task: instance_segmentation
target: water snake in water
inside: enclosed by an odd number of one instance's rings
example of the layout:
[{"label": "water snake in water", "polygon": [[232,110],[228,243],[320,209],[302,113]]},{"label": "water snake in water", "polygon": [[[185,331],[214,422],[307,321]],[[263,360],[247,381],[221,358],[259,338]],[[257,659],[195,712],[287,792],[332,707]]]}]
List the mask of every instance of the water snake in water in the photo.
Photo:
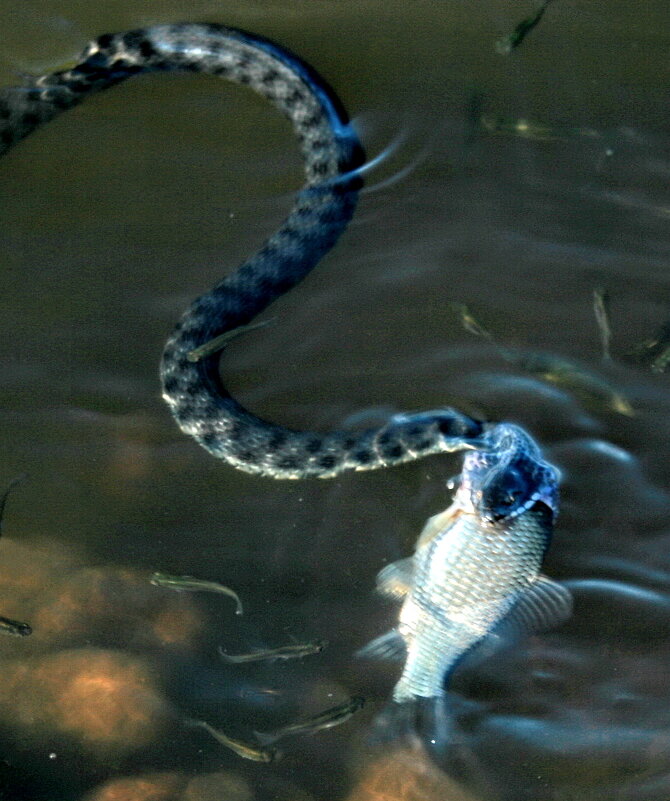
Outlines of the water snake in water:
[{"label": "water snake in water", "polygon": [[306,63],[284,48],[260,36],[218,24],[168,24],[98,37],[86,47],[75,66],[27,80],[24,85],[0,91],[0,155],[41,125],[93,94],[140,73],[178,71],[213,74],[250,87],[271,102],[289,119],[302,151],[306,180],[284,222],[246,262],[189,306],[166,343],[160,369],[164,397],[181,429],[196,439],[207,451],[242,470],[276,478],[332,477],[346,470],[367,470],[408,462],[430,454],[481,446],[485,425],[454,409],[394,415],[384,426],[362,431],[335,431],[324,434],[292,430],[256,417],[236,401],[223,386],[216,352],[194,361],[190,353],[216,337],[250,323],[269,304],[297,284],[335,244],[353,214],[362,180],[363,149],[334,90]]}]

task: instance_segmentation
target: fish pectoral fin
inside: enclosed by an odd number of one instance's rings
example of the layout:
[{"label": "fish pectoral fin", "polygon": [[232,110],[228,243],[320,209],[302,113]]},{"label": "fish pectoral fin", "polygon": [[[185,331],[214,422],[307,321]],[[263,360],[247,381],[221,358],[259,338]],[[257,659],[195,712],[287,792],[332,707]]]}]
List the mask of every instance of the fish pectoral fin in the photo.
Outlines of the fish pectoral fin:
[{"label": "fish pectoral fin", "polygon": [[391,629],[390,631],[374,639],[354,653],[357,658],[365,658],[382,659],[394,661],[403,661],[406,656],[406,645],[400,633],[395,629]]},{"label": "fish pectoral fin", "polygon": [[490,632],[481,638],[467,654],[469,661],[480,662],[490,658],[498,651],[508,647],[527,637],[557,626],[569,619],[572,613],[573,599],[570,590],[552,579],[540,574],[532,583],[515,598],[509,610],[493,627]]},{"label": "fish pectoral fin", "polygon": [[414,570],[413,557],[409,557],[392,563],[386,566],[378,573],[376,581],[376,591],[383,596],[396,600],[402,600],[410,590],[413,579]]},{"label": "fish pectoral fin", "polygon": [[462,509],[460,505],[456,503],[452,503],[447,509],[439,513],[428,519],[417,541],[415,551],[427,544],[444,529],[452,525],[461,513]]},{"label": "fish pectoral fin", "polygon": [[509,612],[501,622],[500,626],[502,638],[525,636],[545,631],[561,624],[568,620],[572,614],[573,604],[572,594],[569,589],[544,575],[540,574],[526,590],[522,591]]}]

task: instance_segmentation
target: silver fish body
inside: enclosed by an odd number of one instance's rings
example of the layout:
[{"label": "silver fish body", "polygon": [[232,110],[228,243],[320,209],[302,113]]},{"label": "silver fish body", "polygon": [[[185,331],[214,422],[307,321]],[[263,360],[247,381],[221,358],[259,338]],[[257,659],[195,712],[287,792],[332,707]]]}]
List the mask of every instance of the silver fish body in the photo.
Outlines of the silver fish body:
[{"label": "silver fish body", "polygon": [[394,701],[442,696],[446,678],[464,656],[491,634],[498,638],[541,631],[569,618],[573,604],[570,591],[540,573],[542,562],[550,542],[558,506],[559,471],[543,459],[540,449],[527,432],[512,424],[490,425],[482,448],[466,453],[458,489],[451,506],[428,521],[419,538],[413,556],[386,566],[377,577],[377,591],[402,602],[397,628],[375,640],[359,652],[359,656],[405,657],[404,671],[394,690]]},{"label": "silver fish body", "polygon": [[400,611],[398,632],[406,644],[407,656],[402,675],[394,691],[394,700],[401,701],[416,697],[441,696],[445,679],[466,652],[486,636],[511,609],[520,593],[528,589],[538,576],[552,526],[546,510],[528,511],[505,524],[483,523],[476,514],[464,512],[458,507],[452,508],[453,522],[416,551],[413,560],[413,582]]}]

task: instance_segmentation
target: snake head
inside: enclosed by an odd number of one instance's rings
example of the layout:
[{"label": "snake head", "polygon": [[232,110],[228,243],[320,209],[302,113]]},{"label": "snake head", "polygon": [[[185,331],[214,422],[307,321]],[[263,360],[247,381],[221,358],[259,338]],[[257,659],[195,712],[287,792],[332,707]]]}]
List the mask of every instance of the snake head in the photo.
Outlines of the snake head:
[{"label": "snake head", "polygon": [[560,474],[558,470],[543,459],[540,450],[530,436],[518,426],[500,424],[491,430],[486,450],[478,450],[466,455],[459,491],[472,509],[486,521],[499,524],[514,519],[540,502],[547,506],[555,519],[558,511],[558,485]]},{"label": "snake head", "polygon": [[551,511],[554,518],[558,510],[558,472],[548,462],[532,465],[532,470],[527,469],[527,465],[508,466],[503,470],[494,471],[483,484],[478,503],[478,510],[482,517],[491,522],[501,523],[517,517],[534,506],[537,502],[543,502]]}]

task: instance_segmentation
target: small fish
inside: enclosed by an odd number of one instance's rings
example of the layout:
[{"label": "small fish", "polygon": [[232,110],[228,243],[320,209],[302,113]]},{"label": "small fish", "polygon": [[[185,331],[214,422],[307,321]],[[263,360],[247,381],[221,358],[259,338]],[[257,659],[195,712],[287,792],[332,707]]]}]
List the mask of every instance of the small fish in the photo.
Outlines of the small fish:
[{"label": "small fish", "polygon": [[650,366],[651,371],[657,373],[666,373],[670,367],[670,345],[666,345],[664,349],[659,354],[651,363]]},{"label": "small fish", "polygon": [[457,303],[450,303],[451,307],[458,316],[465,330],[472,334],[493,342],[493,336],[472,314],[469,309],[465,304]]},{"label": "small fish", "polygon": [[218,649],[220,655],[223,660],[230,663],[245,663],[259,661],[286,660],[321,653],[328,644],[326,640],[319,640],[314,642],[301,644],[293,644],[271,649],[259,649],[246,654],[242,654],[232,655],[225,652],[220,645]]},{"label": "small fish", "polygon": [[279,752],[275,750],[271,750],[234,739],[202,720],[186,720],[186,724],[192,726],[202,728],[221,744],[228,748],[243,758],[257,762],[270,763],[276,761],[280,756]]},{"label": "small fish", "polygon": [[655,335],[644,341],[637,346],[631,351],[625,355],[624,360],[630,363],[636,363],[650,368],[652,372],[661,373],[666,372],[670,364],[670,321],[666,321],[657,331]]},{"label": "small fish", "polygon": [[21,474],[10,481],[5,490],[0,498],[0,536],[2,533],[3,517],[8,497],[15,486],[16,486],[22,482],[27,478],[27,474]]},{"label": "small fish", "polygon": [[223,350],[229,345],[231,341],[249,332],[275,323],[275,318],[270,319],[239,326],[220,335],[210,340],[190,351],[187,355],[187,360],[191,362],[196,363]]},{"label": "small fish", "polygon": [[511,119],[498,116],[482,115],[480,118],[480,123],[483,128],[490,133],[499,134],[507,134],[530,140],[543,141],[553,140],[559,138],[554,129],[547,125],[531,121],[524,118]]},{"label": "small fish", "polygon": [[496,42],[496,51],[502,55],[508,55],[523,42],[525,38],[539,23],[552,0],[544,0],[533,14],[523,20],[517,25],[512,33]]},{"label": "small fish", "polygon": [[261,697],[262,698],[275,698],[283,694],[280,689],[268,687],[247,687],[239,691],[239,697],[245,699]]},{"label": "small fish", "polygon": [[596,288],[593,292],[593,305],[595,317],[600,334],[603,356],[603,361],[609,362],[612,361],[610,346],[612,334],[610,323],[609,307],[610,303],[609,298],[609,294],[605,288]]},{"label": "small fish", "polygon": [[524,139],[535,141],[551,141],[561,140],[565,141],[575,138],[602,139],[602,134],[593,128],[579,127],[553,126],[525,118],[511,118],[500,115],[482,114],[479,118],[479,125],[489,133],[515,136]]},{"label": "small fish", "polygon": [[254,731],[254,735],[263,746],[267,746],[287,736],[310,734],[337,726],[343,723],[364,706],[365,701],[362,697],[354,696],[349,701],[326,710],[308,719],[283,726],[271,732],[262,732]]},{"label": "small fish", "polygon": [[385,567],[378,576],[377,591],[402,601],[398,626],[360,650],[358,656],[404,660],[404,669],[392,695],[396,702],[443,696],[445,683],[463,655],[475,647],[502,637],[541,631],[569,618],[573,606],[569,590],[541,574],[541,565],[553,532],[553,523],[558,510],[558,471],[543,459],[539,447],[522,428],[507,423],[489,427],[482,450],[469,451],[464,458],[460,484],[450,507],[427,522],[412,556]]},{"label": "small fish", "polygon": [[630,417],[635,416],[635,409],[624,395],[616,390],[603,378],[586,370],[573,362],[547,354],[528,354],[516,356],[515,363],[524,370],[550,383],[570,391],[587,405],[593,408],[611,411]]},{"label": "small fish", "polygon": [[574,362],[549,354],[533,353],[529,354],[517,349],[502,346],[495,342],[492,336],[474,317],[466,305],[454,304],[463,325],[466,330],[485,339],[491,343],[505,361],[545,381],[570,391],[588,406],[600,410],[612,411],[630,417],[635,416],[635,411],[627,398],[602,377],[586,370]]},{"label": "small fish", "polygon": [[236,604],[236,615],[243,615],[243,608],[240,600],[236,592],[228,587],[217,582],[199,579],[189,576],[176,576],[160,572],[154,572],[149,580],[151,584],[159,587],[168,588],[178,591],[199,591],[217,593],[226,595],[232,598]]},{"label": "small fish", "polygon": [[0,616],[0,633],[15,636],[29,636],[32,632],[32,627],[28,624]]}]

